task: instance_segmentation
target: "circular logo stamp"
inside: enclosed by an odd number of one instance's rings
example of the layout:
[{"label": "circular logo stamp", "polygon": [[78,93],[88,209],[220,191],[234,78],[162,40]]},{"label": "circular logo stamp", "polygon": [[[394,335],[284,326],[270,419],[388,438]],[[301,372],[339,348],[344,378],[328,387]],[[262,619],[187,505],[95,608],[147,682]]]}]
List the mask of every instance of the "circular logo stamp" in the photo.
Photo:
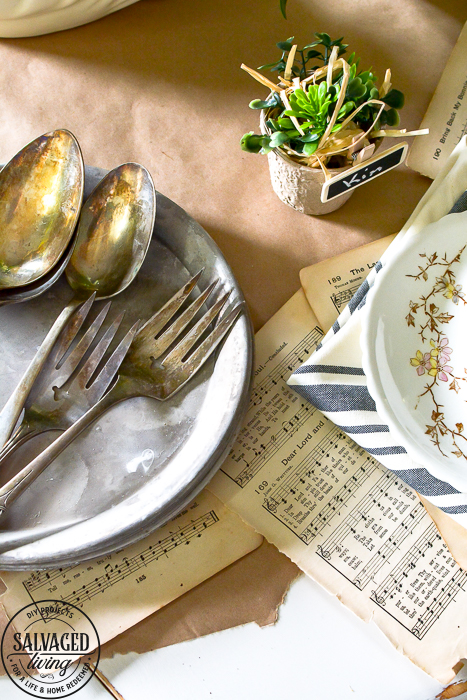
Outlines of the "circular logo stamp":
[{"label": "circular logo stamp", "polygon": [[83,611],[72,604],[56,600],[43,600],[32,603],[23,608],[13,616],[4,631],[1,643],[1,656],[4,667],[10,678],[19,689],[34,697],[64,698],[77,692],[86,685],[95,673],[100,656],[100,646],[98,633],[92,621]]}]

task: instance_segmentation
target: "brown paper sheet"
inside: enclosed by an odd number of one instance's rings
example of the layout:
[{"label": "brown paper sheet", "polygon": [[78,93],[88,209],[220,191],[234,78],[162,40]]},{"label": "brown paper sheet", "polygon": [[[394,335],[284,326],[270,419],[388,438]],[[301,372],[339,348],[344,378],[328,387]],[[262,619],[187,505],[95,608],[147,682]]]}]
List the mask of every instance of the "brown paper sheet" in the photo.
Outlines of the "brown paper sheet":
[{"label": "brown paper sheet", "polygon": [[391,67],[394,85],[406,95],[401,126],[417,129],[465,20],[465,0],[395,0],[382,10],[380,0],[360,0],[353,2],[304,0],[289,2],[287,22],[282,19],[276,1],[262,0],[219,3],[215,0],[142,0],[136,4],[86,26],[46,36],[0,40],[2,119],[0,123],[0,160],[5,160],[34,136],[59,126],[68,128],[78,136],[87,163],[109,168],[127,160],[136,160],[149,167],[158,189],[181,205],[211,233],[227,258],[245,292],[257,329],[296,292],[299,269],[400,229],[430,182],[403,166],[357,190],[343,208],[323,218],[306,217],[281,203],[271,188],[266,157],[241,152],[238,141],[246,131],[258,129],[259,114],[247,107],[253,98],[266,96],[266,91],[239,68],[242,62],[255,67],[281,56],[274,44],[294,33],[299,44],[309,43],[313,31],[328,31],[334,36],[342,36],[382,80],[386,68]]},{"label": "brown paper sheet", "polygon": [[202,636],[250,622],[255,622],[261,626],[273,624],[277,620],[278,610],[292,581],[301,573],[298,567],[265,540],[259,548],[209,579],[180,598],[166,606],[134,627],[104,645],[102,649],[103,659],[132,651],[141,653]]},{"label": "brown paper sheet", "polygon": [[[278,610],[291,584],[301,573],[297,566],[270,544],[264,540],[260,547],[186,593],[102,646],[102,658],[110,658],[117,654],[126,654],[130,652],[142,653],[192,639],[226,629],[253,622],[261,626],[272,624],[277,620]],[[8,622],[8,616],[0,601],[0,638]],[[0,579],[0,596],[6,588]],[[5,675],[4,667],[0,663],[0,675]],[[6,640],[12,642],[12,631]]]},{"label": "brown paper sheet", "polygon": [[[251,99],[264,96],[260,87],[238,68],[242,61],[255,67],[276,57],[274,43],[296,31],[297,42],[307,43],[311,32],[327,30],[336,37],[344,34],[354,50],[383,77],[385,68],[392,67],[395,86],[405,91],[407,106],[403,112],[403,126],[417,129],[465,19],[465,0],[434,0],[428,5],[420,0],[396,0],[384,9],[383,23],[380,0],[343,4],[338,0],[290,2],[288,23],[281,19],[276,2],[241,0],[220,5],[214,0],[142,0],[131,7],[92,24],[64,32],[36,38],[0,41],[2,117],[0,124],[0,161],[8,160],[25,143],[42,132],[63,126],[77,134],[87,163],[110,168],[126,160],[139,160],[151,170],[159,190],[179,203],[209,231],[224,252],[246,294],[257,329],[296,291],[299,269],[399,230],[430,182],[403,166],[357,190],[343,209],[320,219],[301,215],[281,203],[271,190],[266,159],[241,152],[237,143],[245,131],[258,129],[258,114],[246,107]],[[257,592],[243,618],[254,618],[257,598],[268,599],[270,576],[257,581]],[[287,559],[274,551],[275,566],[296,576]],[[184,605],[183,596],[166,609]],[[219,624],[213,613],[210,631]],[[255,553],[248,555],[239,565],[253,559]],[[273,595],[265,606],[274,609]],[[167,613],[164,609],[148,620]],[[209,582],[194,589],[199,593]]]}]

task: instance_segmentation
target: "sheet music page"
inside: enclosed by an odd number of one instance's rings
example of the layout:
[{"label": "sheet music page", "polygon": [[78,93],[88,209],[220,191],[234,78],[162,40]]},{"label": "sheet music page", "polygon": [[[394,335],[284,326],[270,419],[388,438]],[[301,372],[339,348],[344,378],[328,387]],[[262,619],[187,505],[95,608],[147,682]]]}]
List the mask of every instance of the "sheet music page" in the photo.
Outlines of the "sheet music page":
[{"label": "sheet music page", "polygon": [[434,179],[454,148],[467,132],[467,23],[462,31],[450,57],[422,122],[421,128],[429,128],[429,135],[415,137],[415,139],[407,160],[409,167],[429,177]]},{"label": "sheet music page", "polygon": [[30,602],[52,599],[70,603],[83,609],[96,626],[102,644],[119,634],[259,546],[263,538],[231,511],[211,493],[204,490],[187,508],[168,524],[139,542],[116,552],[76,566],[55,570],[28,572],[1,572],[1,577],[8,589],[0,599],[9,618]]},{"label": "sheet music page", "polygon": [[308,301],[314,312],[324,333],[329,330],[340,313],[348,303],[359,287],[396,235],[392,234],[355,249],[300,270],[300,280]]},{"label": "sheet music page", "polygon": [[374,621],[395,646],[431,675],[446,683],[454,677],[453,666],[467,654],[467,573],[459,567],[415,492],[358,446],[331,422],[287,386],[286,380],[295,367],[313,352],[323,333],[302,289],[256,334],[256,363],[255,382],[250,405],[242,430],[226,462],[208,487],[248,523],[286,554],[304,571],[366,621]]}]

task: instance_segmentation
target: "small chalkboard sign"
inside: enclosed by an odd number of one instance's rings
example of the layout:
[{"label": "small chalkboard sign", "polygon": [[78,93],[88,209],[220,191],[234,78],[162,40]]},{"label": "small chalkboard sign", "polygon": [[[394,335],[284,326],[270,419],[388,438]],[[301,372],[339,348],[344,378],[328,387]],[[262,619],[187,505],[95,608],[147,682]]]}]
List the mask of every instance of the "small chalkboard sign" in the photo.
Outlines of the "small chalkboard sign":
[{"label": "small chalkboard sign", "polygon": [[406,157],[408,148],[408,144],[404,142],[398,144],[375,156],[355,167],[353,167],[331,178],[324,183],[321,194],[321,201],[326,202],[344,194],[350,190],[360,186],[394,168],[404,161]]}]

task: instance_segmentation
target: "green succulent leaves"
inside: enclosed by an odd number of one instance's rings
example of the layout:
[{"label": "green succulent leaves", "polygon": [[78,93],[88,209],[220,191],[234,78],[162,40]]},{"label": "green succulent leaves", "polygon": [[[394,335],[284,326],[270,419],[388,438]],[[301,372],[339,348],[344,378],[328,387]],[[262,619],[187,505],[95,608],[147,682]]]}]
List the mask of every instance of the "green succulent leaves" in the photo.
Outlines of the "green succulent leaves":
[{"label": "green succulent leaves", "polygon": [[396,89],[391,89],[387,94],[382,100],[389,106],[397,110],[401,109],[404,105],[404,96],[402,92]]},{"label": "green succulent leaves", "polygon": [[[286,145],[298,154],[310,155],[315,152],[327,128],[341,91],[344,74],[342,69],[330,85],[324,80],[317,84],[309,84],[306,90],[301,87],[295,89],[288,96],[291,109],[285,108],[278,93],[274,91],[266,100],[256,99],[250,102],[250,109],[265,110],[269,118],[267,122],[268,135],[259,135],[249,132],[241,138],[241,147],[244,151],[263,154]],[[347,59],[350,72],[344,99],[331,132],[339,130],[343,122],[351,115],[353,127],[366,131],[374,125],[375,130],[398,126],[399,122],[399,111],[404,106],[404,94],[396,89],[392,89],[382,98],[376,84],[379,78],[370,70],[358,71],[360,59],[353,52]],[[291,68],[292,77],[299,77],[301,81],[308,77],[319,65],[312,66],[308,63],[318,61],[323,65],[327,64],[333,48],[337,45],[339,57],[345,53],[349,45],[343,43],[343,37],[333,40],[327,32],[314,33],[315,40],[296,51],[294,63]],[[288,56],[294,44],[294,35],[276,44],[282,54],[279,60],[259,67],[281,73],[285,71]],[[285,17],[286,0],[281,0],[281,8]],[[370,101],[382,101],[386,106],[378,117],[382,105]],[[301,128],[297,130],[297,120]]]},{"label": "green succulent leaves", "polygon": [[252,131],[243,136],[240,142],[241,149],[247,152],[252,153],[258,153],[262,151],[263,147],[268,147],[270,139],[269,135],[265,137],[266,136],[255,135]]}]

